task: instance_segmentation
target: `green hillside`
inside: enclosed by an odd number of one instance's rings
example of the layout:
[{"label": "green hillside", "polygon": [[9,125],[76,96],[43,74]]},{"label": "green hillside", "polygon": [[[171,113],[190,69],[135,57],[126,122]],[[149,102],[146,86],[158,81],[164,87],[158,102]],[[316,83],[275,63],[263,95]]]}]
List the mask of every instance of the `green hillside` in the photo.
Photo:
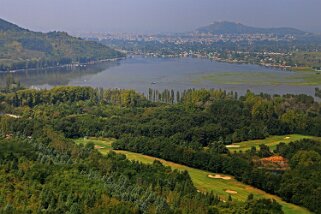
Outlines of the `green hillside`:
[{"label": "green hillside", "polygon": [[0,71],[4,71],[31,68],[37,68],[55,66],[73,63],[86,63],[99,60],[116,58],[124,56],[122,54],[110,48],[92,41],[87,41],[70,36],[66,33],[62,32],[51,32],[47,33],[33,32],[19,27],[0,18]]},{"label": "green hillside", "polygon": [[263,191],[248,185],[242,183],[238,181],[232,176],[220,174],[216,174],[227,179],[217,178],[213,178],[208,175],[214,174],[207,171],[193,168],[161,159],[137,153],[119,150],[112,150],[112,143],[116,140],[109,138],[80,138],[73,140],[79,145],[81,144],[86,145],[89,143],[93,143],[96,149],[103,154],[108,154],[111,150],[117,153],[126,155],[127,159],[140,162],[146,164],[152,164],[156,160],[161,162],[165,166],[169,166],[174,170],[176,169],[180,171],[187,171],[190,176],[192,181],[197,189],[201,192],[212,192],[217,195],[223,200],[228,198],[229,194],[227,191],[230,190],[234,191],[231,197],[238,201],[246,201],[248,195],[252,193],[254,195],[258,198],[271,198],[275,200],[282,205],[282,208],[285,214],[300,213],[311,213],[306,209],[290,203],[287,203],[275,195],[269,194]]}]

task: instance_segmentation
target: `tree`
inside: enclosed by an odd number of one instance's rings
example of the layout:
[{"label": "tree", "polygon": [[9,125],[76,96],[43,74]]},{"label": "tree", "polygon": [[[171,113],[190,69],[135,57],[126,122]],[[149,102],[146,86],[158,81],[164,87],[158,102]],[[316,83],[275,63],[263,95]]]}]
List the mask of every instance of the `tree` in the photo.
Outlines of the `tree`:
[{"label": "tree", "polygon": [[271,152],[269,147],[267,145],[263,144],[262,144],[258,146],[260,147],[259,148],[258,155],[261,157],[268,157],[272,155],[272,152]]}]

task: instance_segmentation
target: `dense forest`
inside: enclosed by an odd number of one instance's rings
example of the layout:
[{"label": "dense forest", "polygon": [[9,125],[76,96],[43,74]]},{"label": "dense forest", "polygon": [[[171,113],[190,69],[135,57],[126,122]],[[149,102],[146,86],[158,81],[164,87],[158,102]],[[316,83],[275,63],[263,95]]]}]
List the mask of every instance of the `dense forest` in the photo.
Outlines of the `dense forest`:
[{"label": "dense forest", "polygon": [[[317,213],[321,213],[319,202],[321,195],[321,141],[305,140],[288,144],[281,143],[273,151],[265,145],[241,153],[230,153],[225,145],[250,139],[263,139],[268,136],[294,133],[321,136],[321,104],[308,95],[273,95],[248,93],[243,96],[220,90],[187,90],[179,93],[172,90],[158,91],[151,89],[146,96],[131,90],[120,90],[96,89],[88,87],[58,87],[48,90],[39,90],[25,89],[8,77],[8,84],[0,92],[0,131],[1,135],[0,164],[1,176],[0,208],[4,211],[38,212],[101,213],[103,209],[107,213],[278,213],[282,213],[280,206],[274,200],[256,199],[251,196],[245,203],[234,201],[230,198],[223,201],[213,194],[200,193],[193,185],[187,172],[173,171],[157,162],[150,166],[128,161],[124,156],[111,153],[106,156],[99,154],[92,145],[77,146],[69,139],[89,136],[117,138],[112,147],[154,156],[193,167],[215,172],[231,174],[241,181],[282,197],[286,201],[303,206]],[[288,163],[284,168],[263,165],[263,159],[281,155]]]},{"label": "dense forest", "polygon": [[19,27],[4,20],[0,19],[0,71],[16,70],[21,69],[38,68],[58,66],[75,63],[89,63],[95,61],[123,57],[122,54],[110,48],[95,42],[85,41],[81,39],[70,36],[66,33],[62,32],[53,32],[47,33],[33,32]]}]

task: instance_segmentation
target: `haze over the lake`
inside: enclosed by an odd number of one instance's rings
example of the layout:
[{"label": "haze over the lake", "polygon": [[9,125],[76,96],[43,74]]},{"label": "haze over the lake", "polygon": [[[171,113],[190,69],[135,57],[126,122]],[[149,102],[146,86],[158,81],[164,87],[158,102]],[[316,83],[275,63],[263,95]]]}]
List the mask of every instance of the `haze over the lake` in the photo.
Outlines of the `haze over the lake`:
[{"label": "haze over the lake", "polygon": [[268,27],[293,27],[312,32],[321,32],[321,15],[320,11],[321,5],[321,0],[206,0],[0,0],[0,17],[13,22],[19,25],[33,30],[46,31],[58,30],[71,32],[86,32],[90,31],[99,32],[133,32],[140,33],[173,32],[180,32],[189,31],[201,26],[209,24],[215,21],[231,21],[240,22],[251,26]]}]

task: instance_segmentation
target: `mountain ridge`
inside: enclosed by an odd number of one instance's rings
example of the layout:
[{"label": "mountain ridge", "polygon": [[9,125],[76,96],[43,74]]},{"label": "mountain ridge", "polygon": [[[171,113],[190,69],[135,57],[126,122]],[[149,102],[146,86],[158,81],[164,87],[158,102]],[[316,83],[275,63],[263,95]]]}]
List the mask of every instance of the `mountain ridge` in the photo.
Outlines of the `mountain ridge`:
[{"label": "mountain ridge", "polygon": [[34,68],[40,68],[57,66],[76,63],[87,63],[102,60],[123,57],[123,54],[113,49],[93,41],[87,41],[79,38],[73,37],[64,32],[58,32],[56,31],[47,33],[35,32],[20,27],[7,21],[0,19],[0,71],[7,71]]},{"label": "mountain ridge", "polygon": [[249,26],[239,23],[231,22],[227,21],[223,21],[221,22],[215,22],[209,25],[202,27],[196,29],[196,32],[200,33],[221,34],[269,34],[284,35],[288,34],[297,35],[303,35],[308,33],[295,28],[287,27],[277,27],[269,28],[255,27]]},{"label": "mountain ridge", "polygon": [[0,19],[0,31],[29,31],[26,29],[22,28],[17,25],[7,21],[1,18]]}]

